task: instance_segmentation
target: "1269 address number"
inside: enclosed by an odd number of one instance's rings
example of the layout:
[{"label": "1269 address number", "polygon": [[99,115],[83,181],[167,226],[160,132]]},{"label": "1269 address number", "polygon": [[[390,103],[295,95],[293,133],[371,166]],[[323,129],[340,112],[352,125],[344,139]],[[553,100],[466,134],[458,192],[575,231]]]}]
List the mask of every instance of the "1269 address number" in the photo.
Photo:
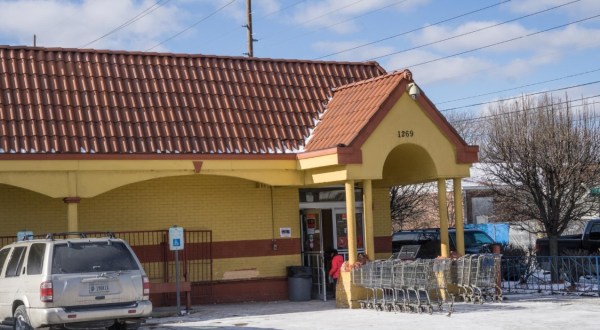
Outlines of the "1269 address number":
[{"label": "1269 address number", "polygon": [[399,130],[398,133],[398,137],[401,138],[410,138],[414,136],[414,131],[412,130]]}]

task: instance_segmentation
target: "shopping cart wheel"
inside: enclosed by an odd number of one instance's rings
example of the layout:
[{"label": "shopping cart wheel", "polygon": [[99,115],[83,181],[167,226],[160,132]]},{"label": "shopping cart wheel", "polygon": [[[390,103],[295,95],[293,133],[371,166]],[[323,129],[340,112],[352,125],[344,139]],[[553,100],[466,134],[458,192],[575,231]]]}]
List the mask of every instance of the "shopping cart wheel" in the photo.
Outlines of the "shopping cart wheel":
[{"label": "shopping cart wheel", "polygon": [[497,302],[503,302],[503,296],[497,296],[496,298]]},{"label": "shopping cart wheel", "polygon": [[433,314],[433,308],[430,304],[427,308],[428,310],[428,312],[430,315]]},{"label": "shopping cart wheel", "polygon": [[393,307],[395,312],[402,312],[402,308],[399,304],[395,304]]},{"label": "shopping cart wheel", "polygon": [[424,311],[425,307],[426,306],[417,306],[417,310],[418,314],[420,314]]},{"label": "shopping cart wheel", "polygon": [[365,303],[364,302],[360,302],[360,309],[365,309],[366,307]]}]

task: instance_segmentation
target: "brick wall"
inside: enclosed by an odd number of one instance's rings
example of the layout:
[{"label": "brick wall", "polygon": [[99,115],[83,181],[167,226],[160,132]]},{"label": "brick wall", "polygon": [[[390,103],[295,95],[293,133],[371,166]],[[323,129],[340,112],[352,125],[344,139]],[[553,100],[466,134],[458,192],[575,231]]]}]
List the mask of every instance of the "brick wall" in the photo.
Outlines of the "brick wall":
[{"label": "brick wall", "polygon": [[17,232],[25,229],[34,232],[34,234],[44,234],[48,232],[52,232],[65,231],[67,227],[67,205],[60,199],[52,198],[20,188],[0,184],[0,236],[16,236]]}]

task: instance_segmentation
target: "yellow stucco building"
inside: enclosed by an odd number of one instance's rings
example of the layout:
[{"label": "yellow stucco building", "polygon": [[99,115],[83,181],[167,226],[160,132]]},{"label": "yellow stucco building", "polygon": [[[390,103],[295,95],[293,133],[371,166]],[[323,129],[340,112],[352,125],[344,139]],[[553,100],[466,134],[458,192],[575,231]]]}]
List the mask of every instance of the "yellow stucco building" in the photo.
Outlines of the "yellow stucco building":
[{"label": "yellow stucco building", "polygon": [[[376,62],[358,63],[260,59],[214,56],[0,46],[0,232],[5,243],[24,229],[40,235],[49,232],[112,231],[129,240],[155,283],[173,282],[172,254],[165,250],[164,231],[173,224],[186,228],[185,281],[191,283],[191,297],[194,303],[287,299],[286,267],[322,261],[324,251],[337,247],[353,264],[359,250],[374,258],[388,257],[391,251],[389,193],[390,186],[438,181],[440,205],[445,205],[446,180],[452,180],[454,185],[458,246],[461,250],[462,214],[460,178],[468,177],[470,165],[477,160],[477,147],[466,144],[416,85],[409,71],[386,73]],[[448,255],[447,211],[440,208],[443,255]],[[344,273],[341,284],[348,286],[348,294],[338,298],[341,305],[350,305],[357,297]]]}]

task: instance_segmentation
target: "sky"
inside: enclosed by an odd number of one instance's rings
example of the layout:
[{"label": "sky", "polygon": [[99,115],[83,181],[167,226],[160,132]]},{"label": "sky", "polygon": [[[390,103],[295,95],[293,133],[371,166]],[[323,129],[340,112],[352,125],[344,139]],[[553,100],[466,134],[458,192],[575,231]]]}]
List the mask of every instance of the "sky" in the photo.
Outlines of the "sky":
[{"label": "sky", "polygon": [[[388,72],[409,68],[419,86],[445,115],[458,112],[479,113],[485,110],[490,102],[531,93],[550,92],[564,98],[567,92],[569,99],[586,99],[593,107],[600,99],[600,46],[600,0],[279,0],[252,0],[254,57],[333,61],[376,61]],[[33,35],[39,47],[85,48],[235,56],[244,56],[247,51],[246,0],[0,0],[0,45],[33,45]]]}]

